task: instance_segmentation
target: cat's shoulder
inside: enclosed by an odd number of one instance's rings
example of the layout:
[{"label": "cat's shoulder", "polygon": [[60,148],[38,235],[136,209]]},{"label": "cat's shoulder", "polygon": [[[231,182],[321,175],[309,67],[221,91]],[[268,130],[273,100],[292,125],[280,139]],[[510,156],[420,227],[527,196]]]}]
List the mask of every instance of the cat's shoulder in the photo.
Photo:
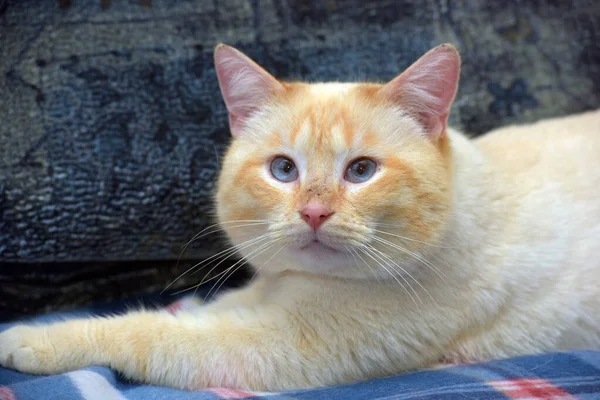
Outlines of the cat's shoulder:
[{"label": "cat's shoulder", "polygon": [[508,176],[523,175],[539,183],[546,180],[550,176],[555,180],[567,182],[573,181],[573,176],[586,172],[587,180],[591,182],[598,182],[600,174],[596,172],[590,175],[588,171],[599,171],[600,163],[600,110],[595,110],[582,113],[559,117],[550,118],[527,124],[505,126],[491,131],[474,140],[475,145],[488,161],[488,165],[495,166]]},{"label": "cat's shoulder", "polygon": [[600,141],[600,109],[580,113],[544,119],[531,123],[509,125],[494,129],[481,136],[477,141],[482,143],[485,142],[506,139],[517,139],[521,140],[536,139],[550,139],[554,136],[572,135],[596,135]]}]

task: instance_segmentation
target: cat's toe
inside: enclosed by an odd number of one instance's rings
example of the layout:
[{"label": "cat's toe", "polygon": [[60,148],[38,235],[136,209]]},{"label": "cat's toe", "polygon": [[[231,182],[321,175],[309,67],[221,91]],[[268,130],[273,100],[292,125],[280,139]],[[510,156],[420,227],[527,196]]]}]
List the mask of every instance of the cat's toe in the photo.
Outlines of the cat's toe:
[{"label": "cat's toe", "polygon": [[194,314],[202,311],[205,307],[205,302],[197,297],[188,297],[175,302],[166,307],[165,310],[170,313],[176,315],[183,313]]},{"label": "cat's toe", "polygon": [[0,334],[0,366],[17,370],[23,372],[37,374],[55,373],[61,370],[55,350],[51,343],[49,342],[44,328],[24,325],[8,329]]}]

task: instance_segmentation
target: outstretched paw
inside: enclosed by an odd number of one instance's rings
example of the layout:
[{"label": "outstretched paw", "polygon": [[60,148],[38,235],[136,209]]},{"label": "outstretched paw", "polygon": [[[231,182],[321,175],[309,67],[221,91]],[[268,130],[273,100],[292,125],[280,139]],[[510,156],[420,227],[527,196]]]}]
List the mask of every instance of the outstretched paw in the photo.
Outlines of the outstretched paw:
[{"label": "outstretched paw", "polygon": [[52,345],[48,332],[45,326],[36,326],[22,325],[8,329],[0,334],[0,365],[7,368],[15,369],[22,372],[37,374],[45,374],[54,373],[60,371],[60,358],[56,352],[56,348]]}]

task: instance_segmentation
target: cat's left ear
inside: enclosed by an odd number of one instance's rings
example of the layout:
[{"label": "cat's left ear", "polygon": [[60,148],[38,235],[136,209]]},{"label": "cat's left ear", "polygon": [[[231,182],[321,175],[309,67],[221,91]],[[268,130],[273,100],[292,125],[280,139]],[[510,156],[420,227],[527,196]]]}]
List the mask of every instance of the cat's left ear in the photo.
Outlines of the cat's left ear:
[{"label": "cat's left ear", "polygon": [[284,86],[271,75],[252,60],[236,49],[227,45],[221,44],[216,47],[214,54],[215,66],[222,95],[229,113],[230,129],[233,136],[239,136],[244,126],[245,120],[262,106],[275,94],[284,91]]},{"label": "cat's left ear", "polygon": [[457,92],[461,63],[460,56],[456,48],[450,44],[443,44],[429,51],[402,73],[387,84],[381,89],[380,93],[417,118],[424,128],[428,138],[435,140],[446,134],[447,121],[453,101]]}]

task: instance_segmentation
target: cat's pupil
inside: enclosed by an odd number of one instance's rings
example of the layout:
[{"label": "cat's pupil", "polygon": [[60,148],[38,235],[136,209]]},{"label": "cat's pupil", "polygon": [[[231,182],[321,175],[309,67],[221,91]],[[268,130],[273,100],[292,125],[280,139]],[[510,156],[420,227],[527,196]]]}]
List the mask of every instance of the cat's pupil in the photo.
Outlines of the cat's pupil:
[{"label": "cat's pupil", "polygon": [[356,164],[356,168],[355,170],[358,175],[362,175],[366,172],[367,168],[366,163],[364,162],[360,162]]},{"label": "cat's pupil", "polygon": [[286,174],[290,173],[293,167],[292,163],[288,161],[285,161],[283,166],[282,169]]}]

